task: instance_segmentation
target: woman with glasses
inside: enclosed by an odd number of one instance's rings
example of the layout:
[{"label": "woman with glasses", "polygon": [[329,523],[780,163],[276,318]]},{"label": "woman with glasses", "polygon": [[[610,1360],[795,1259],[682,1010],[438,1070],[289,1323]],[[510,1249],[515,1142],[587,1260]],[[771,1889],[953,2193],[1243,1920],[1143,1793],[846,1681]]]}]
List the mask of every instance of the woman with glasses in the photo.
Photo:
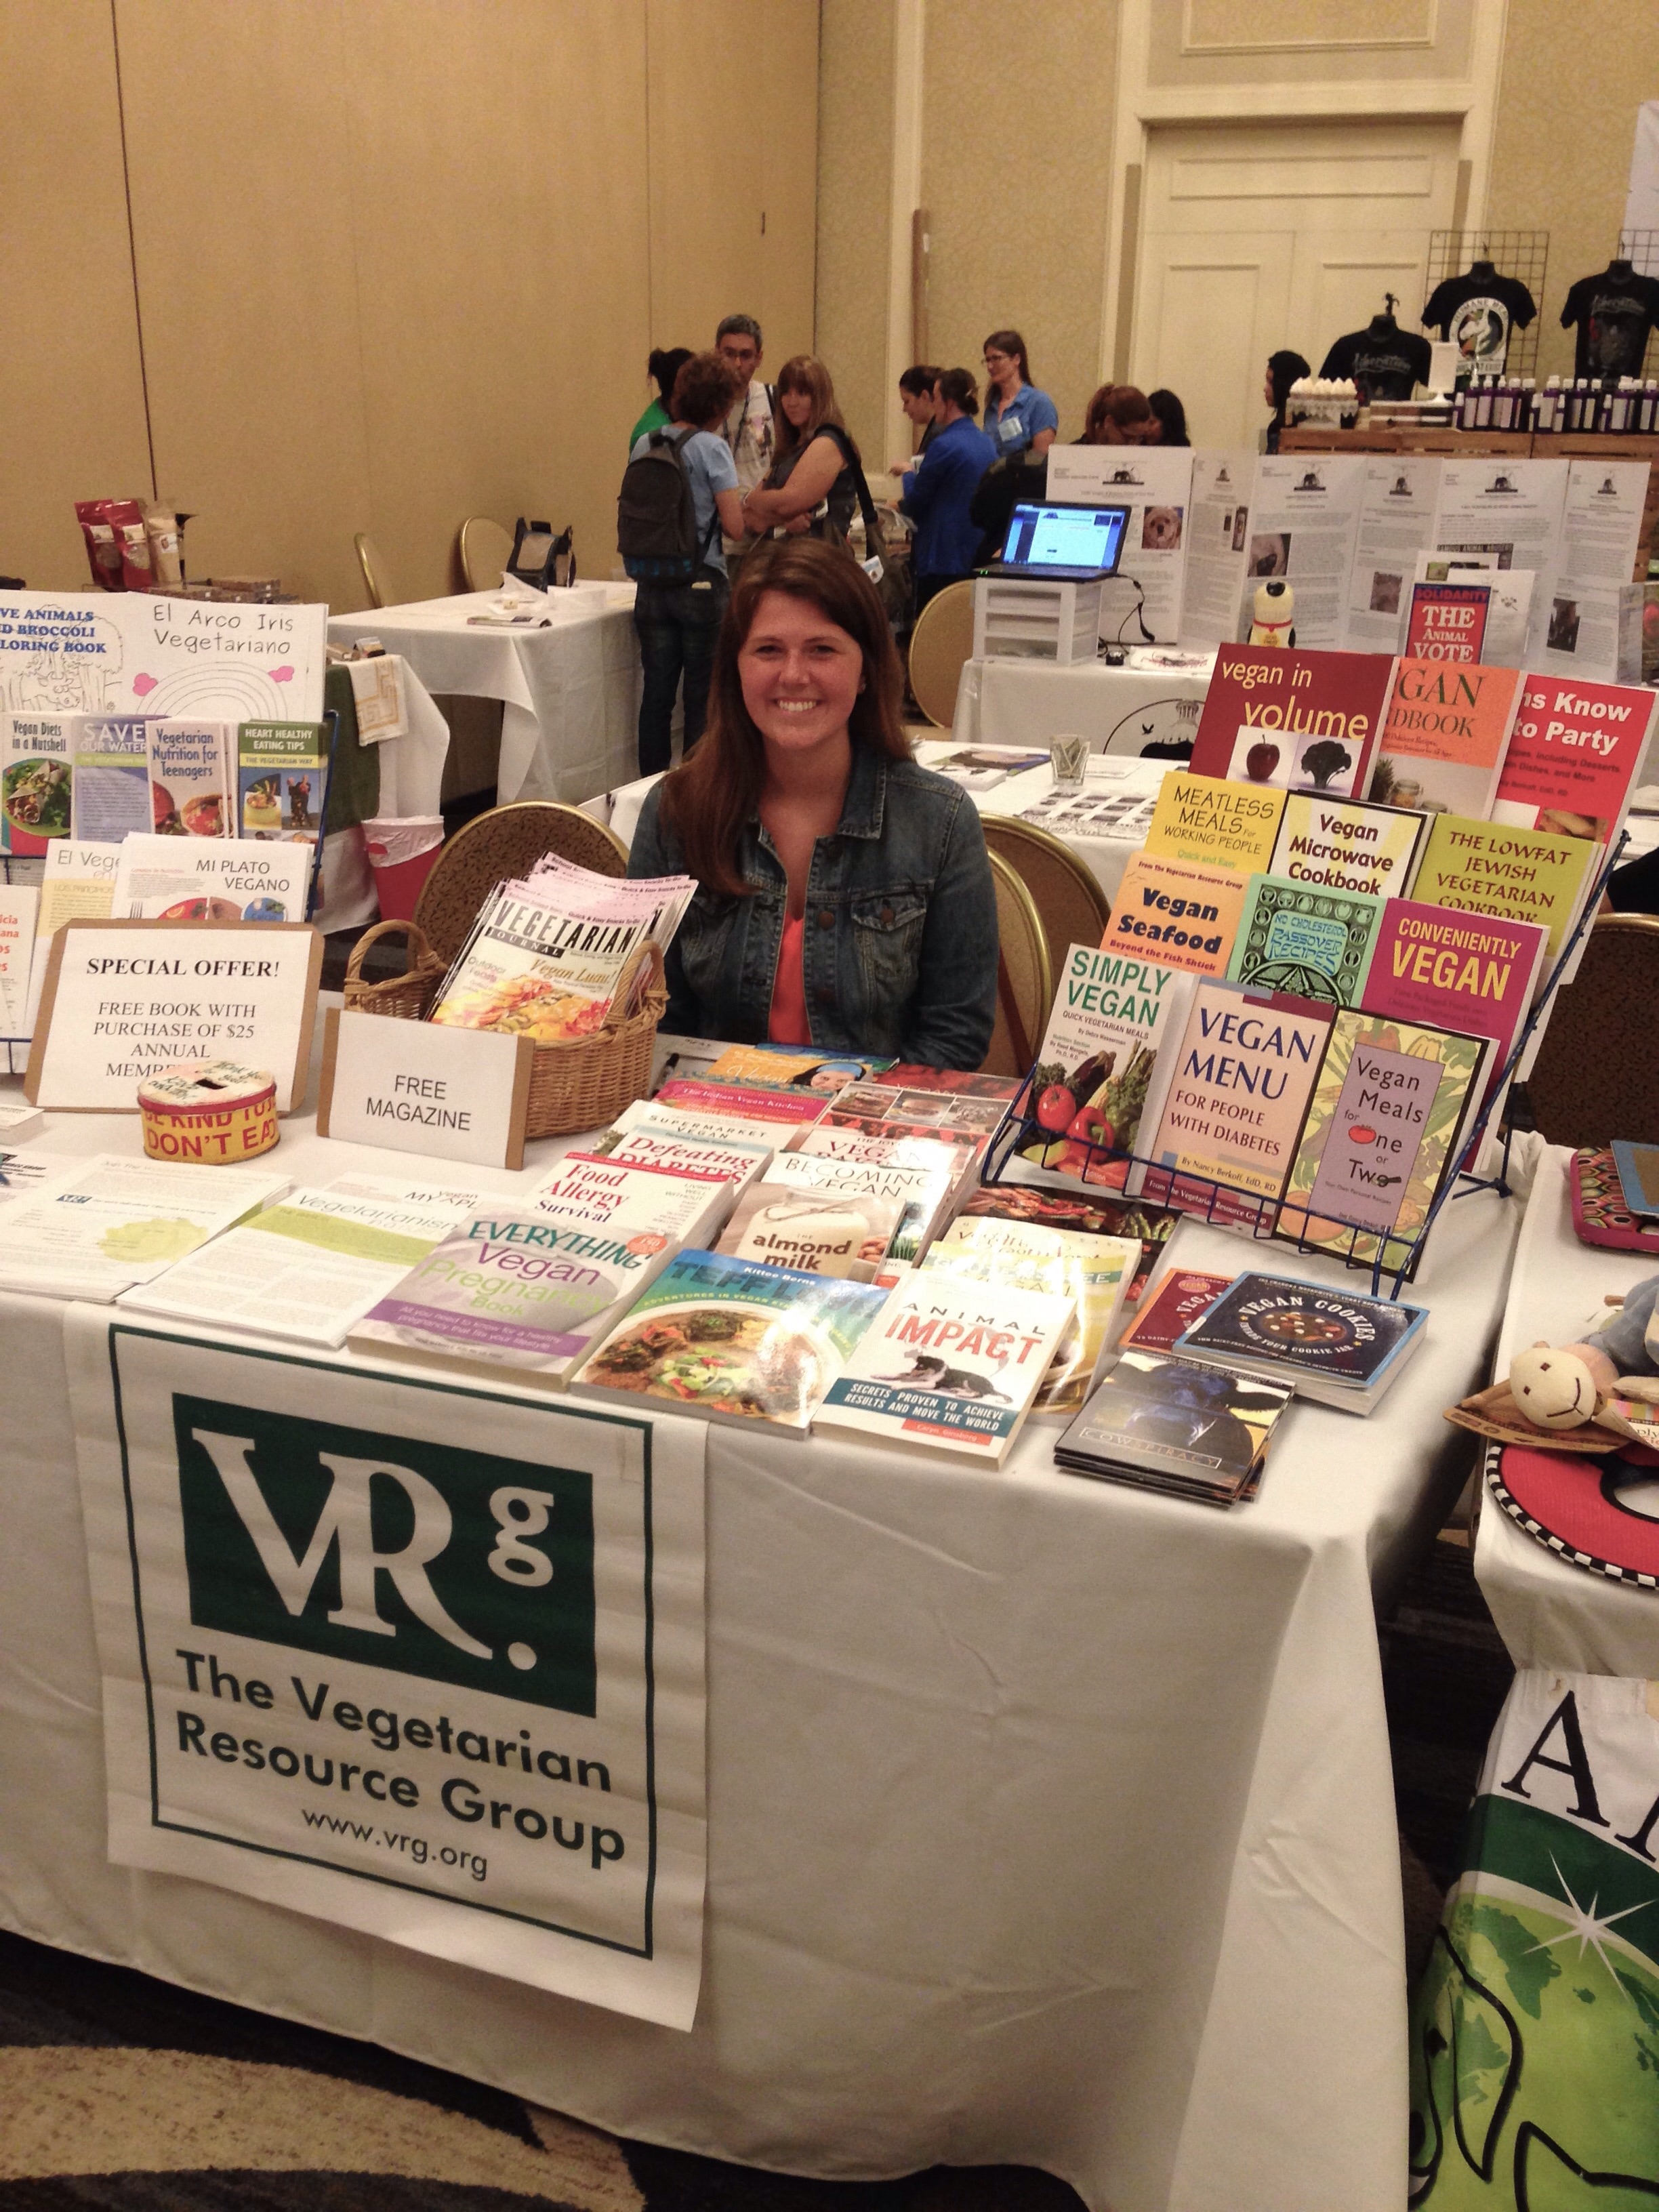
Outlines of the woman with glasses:
[{"label": "woman with glasses", "polygon": [[1018,330],[1006,329],[993,332],[984,343],[983,360],[988,386],[983,428],[992,439],[997,459],[1009,459],[1028,451],[1037,456],[1045,455],[1058,433],[1058,412],[1051,396],[1032,385],[1025,342]]}]

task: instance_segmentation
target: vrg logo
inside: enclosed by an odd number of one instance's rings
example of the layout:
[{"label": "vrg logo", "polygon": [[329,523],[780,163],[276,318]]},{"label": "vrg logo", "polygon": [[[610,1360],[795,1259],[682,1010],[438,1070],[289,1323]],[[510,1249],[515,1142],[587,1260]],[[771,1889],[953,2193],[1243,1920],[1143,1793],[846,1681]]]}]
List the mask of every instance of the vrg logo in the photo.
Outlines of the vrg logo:
[{"label": "vrg logo", "polygon": [[193,1624],[592,1716],[596,1692],[592,1480],[587,1472],[545,1467],[409,1437],[390,1437],[326,1422],[175,1394],[173,1402],[191,1616]]}]

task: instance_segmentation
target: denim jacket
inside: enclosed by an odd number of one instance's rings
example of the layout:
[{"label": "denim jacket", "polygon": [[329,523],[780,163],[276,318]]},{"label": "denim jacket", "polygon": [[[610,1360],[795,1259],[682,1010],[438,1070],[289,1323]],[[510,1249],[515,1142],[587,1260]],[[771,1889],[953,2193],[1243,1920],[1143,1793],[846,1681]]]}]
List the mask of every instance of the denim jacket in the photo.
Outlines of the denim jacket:
[{"label": "denim jacket", "polygon": [[[816,842],[806,890],[802,969],[813,1046],[833,1051],[884,1054],[944,1068],[976,1070],[988,1048],[994,1019],[999,933],[994,890],[978,815],[963,788],[915,764],[858,748],[837,832]],[[682,1034],[748,1042],[765,1040],[787,899],[787,873],[763,826],[753,818],[742,832],[738,864],[753,894],[729,898],[699,888],[681,924],[665,963],[670,996],[664,1027]],[[684,872],[678,840],[659,820],[659,785],[646,798],[629,860],[631,878]]]}]

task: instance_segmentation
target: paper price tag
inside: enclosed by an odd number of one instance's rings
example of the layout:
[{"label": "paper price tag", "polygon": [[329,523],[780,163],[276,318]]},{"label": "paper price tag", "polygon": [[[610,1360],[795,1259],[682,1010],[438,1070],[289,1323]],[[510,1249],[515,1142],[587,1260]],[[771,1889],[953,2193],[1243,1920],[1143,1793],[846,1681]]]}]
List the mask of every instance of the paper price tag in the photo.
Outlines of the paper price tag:
[{"label": "paper price tag", "polygon": [[528,1037],[454,1028],[335,1009],[326,1014],[318,1133],[349,1142],[513,1170],[521,1169],[534,1046]]}]

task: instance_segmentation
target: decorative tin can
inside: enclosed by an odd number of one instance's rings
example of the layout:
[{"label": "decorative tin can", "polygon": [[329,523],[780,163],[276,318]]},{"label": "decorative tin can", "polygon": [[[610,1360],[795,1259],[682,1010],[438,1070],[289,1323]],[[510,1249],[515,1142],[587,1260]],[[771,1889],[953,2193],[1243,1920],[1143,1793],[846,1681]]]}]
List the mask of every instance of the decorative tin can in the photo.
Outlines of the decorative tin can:
[{"label": "decorative tin can", "polygon": [[159,1070],[139,1085],[138,1099],[146,1156],[153,1159],[207,1164],[228,1164],[258,1157],[276,1146],[279,1138],[274,1075],[230,1060],[181,1061]]}]

